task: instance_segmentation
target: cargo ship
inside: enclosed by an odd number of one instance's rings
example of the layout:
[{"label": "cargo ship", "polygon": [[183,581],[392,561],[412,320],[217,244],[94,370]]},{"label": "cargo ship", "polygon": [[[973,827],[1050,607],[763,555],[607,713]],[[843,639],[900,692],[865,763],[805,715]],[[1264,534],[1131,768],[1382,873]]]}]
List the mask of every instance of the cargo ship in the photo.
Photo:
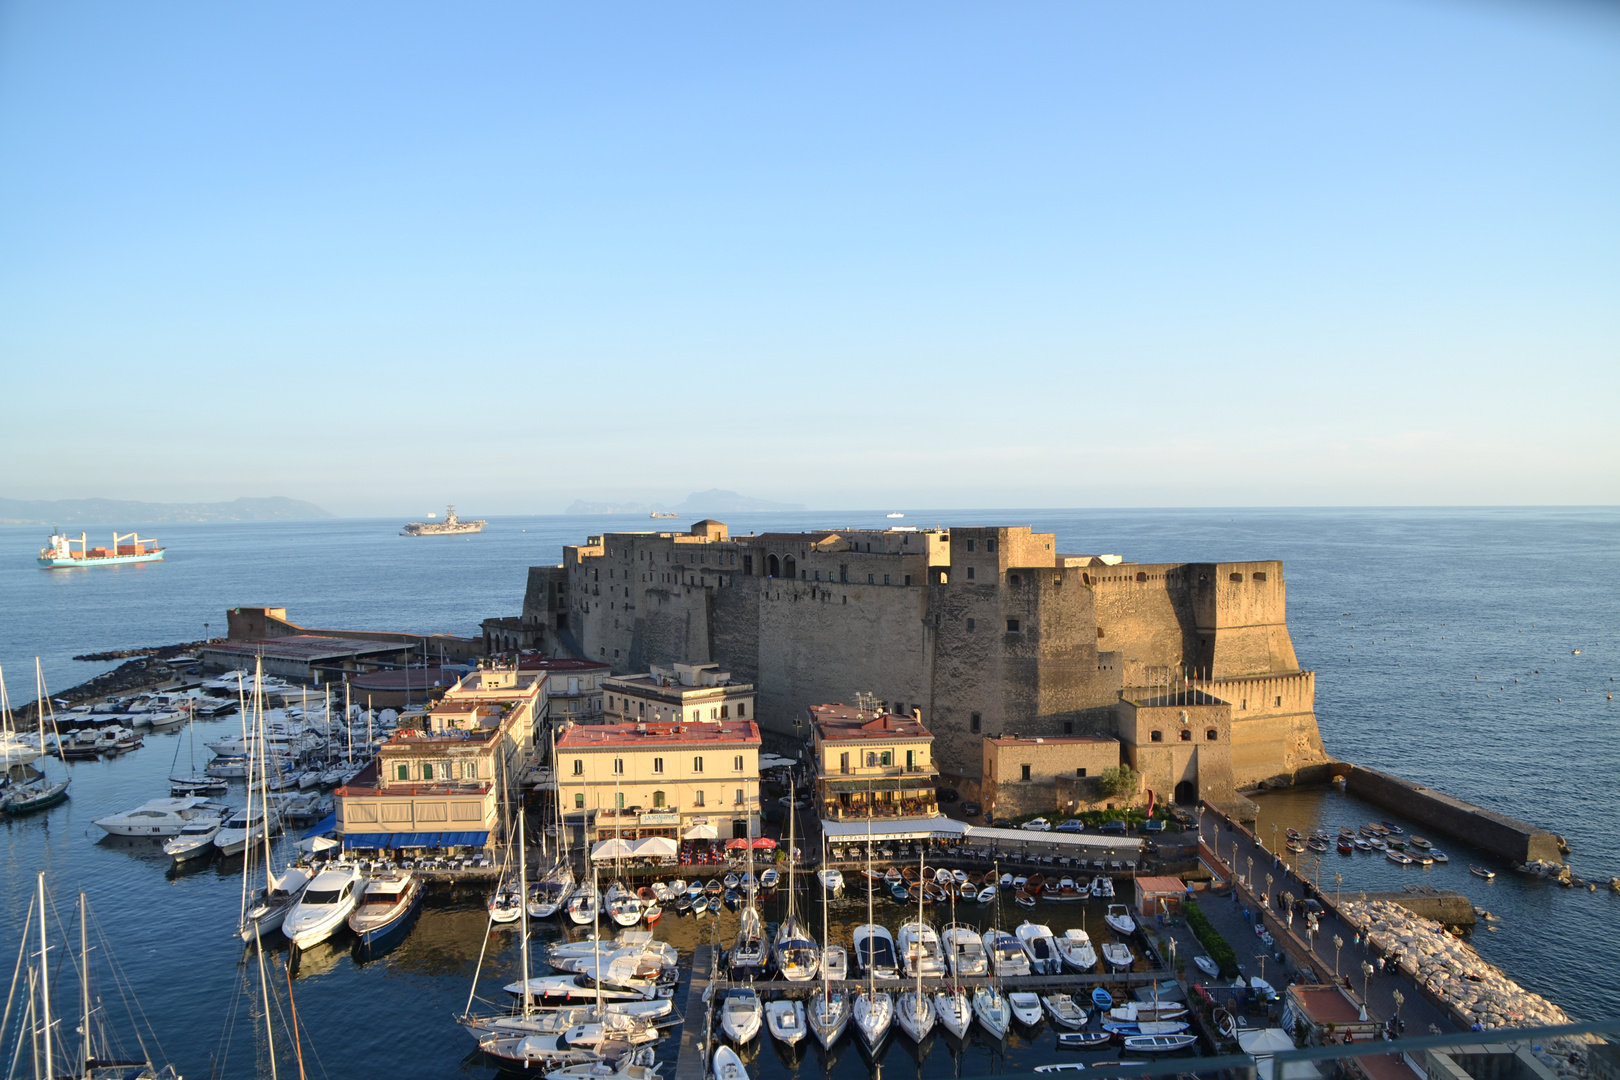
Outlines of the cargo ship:
[{"label": "cargo ship", "polygon": [[[65,568],[98,565],[151,562],[163,560],[165,549],[152,539],[141,540],[136,532],[120,535],[115,532],[112,547],[89,547],[86,532],[76,541],[67,535],[53,534],[49,539],[49,546],[41,549],[38,560],[41,566],[48,568]],[[125,539],[131,540],[130,544],[122,544]],[[76,551],[73,547],[74,543],[80,545]]]},{"label": "cargo ship", "polygon": [[455,535],[481,532],[488,522],[484,520],[461,521],[455,513],[453,503],[447,507],[447,514],[444,521],[414,522],[406,524],[401,534],[409,536]]}]

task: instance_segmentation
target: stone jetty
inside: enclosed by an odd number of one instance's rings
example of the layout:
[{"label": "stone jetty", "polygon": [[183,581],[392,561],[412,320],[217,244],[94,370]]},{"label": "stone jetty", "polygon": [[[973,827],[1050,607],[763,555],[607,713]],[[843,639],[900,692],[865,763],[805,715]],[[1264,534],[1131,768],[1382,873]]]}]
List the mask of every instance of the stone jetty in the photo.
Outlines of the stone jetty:
[{"label": "stone jetty", "polygon": [[[1436,921],[1416,915],[1399,904],[1388,900],[1349,901],[1340,905],[1341,914],[1364,934],[1371,945],[1412,975],[1414,979],[1454,1010],[1463,1024],[1489,1029],[1567,1024],[1572,1022],[1562,1009],[1533,992],[1524,989]],[[1569,1038],[1552,1040],[1543,1052],[1543,1062],[1563,1076],[1585,1076],[1586,1040]]]}]

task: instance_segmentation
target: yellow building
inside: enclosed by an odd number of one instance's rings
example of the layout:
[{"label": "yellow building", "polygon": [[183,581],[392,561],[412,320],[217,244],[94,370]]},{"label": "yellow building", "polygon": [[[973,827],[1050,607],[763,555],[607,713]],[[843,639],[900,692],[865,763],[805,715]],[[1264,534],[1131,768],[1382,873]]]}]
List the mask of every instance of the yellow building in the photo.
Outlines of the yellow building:
[{"label": "yellow building", "polygon": [[566,814],[579,815],[594,822],[596,834],[628,837],[665,836],[678,839],[725,838],[759,834],[759,729],[753,720],[729,719],[694,723],[673,721],[593,725],[564,725],[557,734],[555,755],[559,798]]},{"label": "yellow building", "polygon": [[428,712],[414,715],[415,727],[403,727],[382,745],[376,760],[352,782],[336,791],[338,824],[347,848],[429,848],[482,847],[499,838],[502,797],[519,798],[515,784],[532,759],[534,727],[544,714],[545,674],[489,667],[464,676]]},{"label": "yellow building", "polygon": [[718,664],[690,664],[676,663],[666,668],[654,666],[645,674],[606,677],[602,682],[606,717],[609,722],[682,721],[692,722],[754,718],[754,685],[734,681]]},{"label": "yellow building", "polygon": [[822,818],[832,820],[872,817],[937,815],[937,777],[933,763],[932,736],[919,719],[839,704],[810,706],[817,793]]}]

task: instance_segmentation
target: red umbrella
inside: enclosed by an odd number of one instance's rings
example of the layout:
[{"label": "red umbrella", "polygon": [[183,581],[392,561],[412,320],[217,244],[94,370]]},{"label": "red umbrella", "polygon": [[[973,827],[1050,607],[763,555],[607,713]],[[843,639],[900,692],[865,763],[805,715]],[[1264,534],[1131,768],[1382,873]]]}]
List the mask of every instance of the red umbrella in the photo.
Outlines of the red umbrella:
[{"label": "red umbrella", "polygon": [[758,837],[753,842],[754,849],[773,849],[777,847],[777,842],[767,837]]},{"label": "red umbrella", "polygon": [[726,846],[727,849],[745,849],[749,846],[747,840],[743,838],[735,838],[727,841]]}]

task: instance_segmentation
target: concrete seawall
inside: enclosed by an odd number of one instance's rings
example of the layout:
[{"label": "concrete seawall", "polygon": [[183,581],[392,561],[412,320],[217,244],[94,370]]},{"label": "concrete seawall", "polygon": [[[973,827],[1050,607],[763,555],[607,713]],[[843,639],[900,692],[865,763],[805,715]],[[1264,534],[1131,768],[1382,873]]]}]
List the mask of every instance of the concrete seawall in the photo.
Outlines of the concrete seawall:
[{"label": "concrete seawall", "polygon": [[1476,915],[1470,899],[1458,892],[1417,885],[1409,885],[1398,891],[1384,892],[1370,892],[1358,894],[1358,898],[1367,901],[1386,901],[1398,904],[1416,915],[1433,920],[1445,926],[1471,929],[1476,923]]},{"label": "concrete seawall", "polygon": [[1483,808],[1410,781],[1372,769],[1347,764],[1332,771],[1345,778],[1347,792],[1419,822],[1431,830],[1449,834],[1515,863],[1524,863],[1538,860],[1560,863],[1566,850],[1561,837],[1522,821]]}]

